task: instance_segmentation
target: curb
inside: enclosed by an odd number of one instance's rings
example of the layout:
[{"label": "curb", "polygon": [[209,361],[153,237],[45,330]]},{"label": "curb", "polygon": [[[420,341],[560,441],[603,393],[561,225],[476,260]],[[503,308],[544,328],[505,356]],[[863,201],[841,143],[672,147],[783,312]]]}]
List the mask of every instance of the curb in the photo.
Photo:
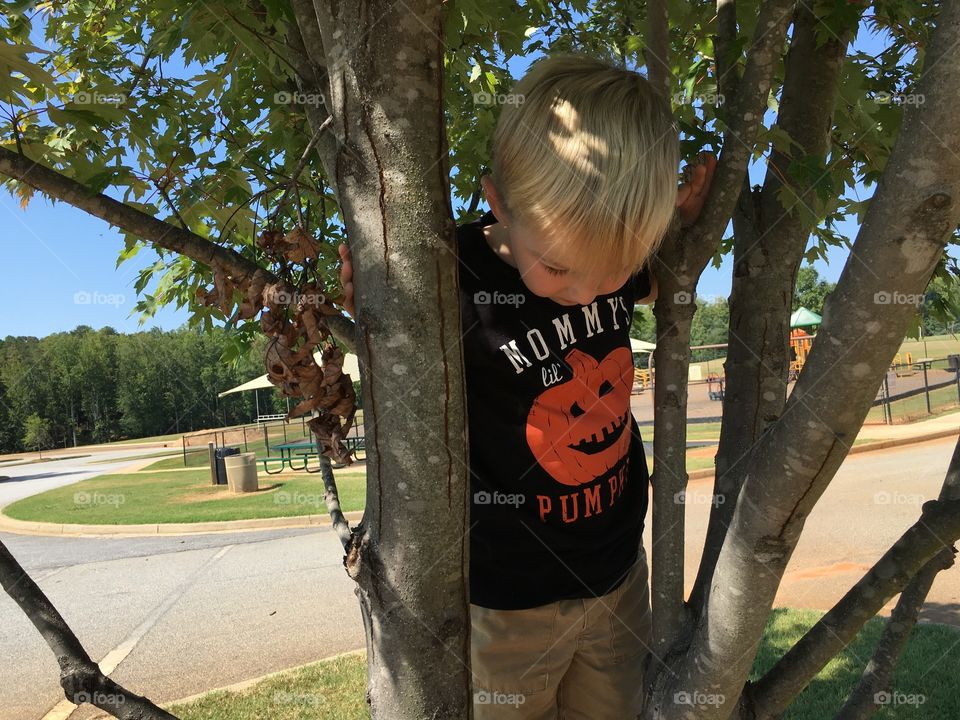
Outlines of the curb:
[{"label": "curb", "polygon": [[[17,520],[4,515],[0,508],[0,531],[26,535],[83,537],[91,536],[135,537],[219,533],[252,530],[315,527],[323,527],[333,525],[329,514],[195,523],[166,523],[130,525],[93,525],[49,523]],[[851,447],[847,454],[855,454],[939,439],[960,434],[960,427],[932,432],[921,436],[884,440]],[[715,468],[705,468],[688,472],[688,481],[708,479],[715,475]],[[362,520],[363,511],[352,511],[344,514],[349,523]]]},{"label": "curb", "polygon": [[[344,657],[362,654],[366,652],[366,647],[344,652],[318,659],[302,665],[294,666],[222,687],[214,688],[189,696],[165,702],[160,704],[161,708],[168,709],[174,705],[184,704],[196,701],[216,692],[227,692],[236,693],[241,692],[261,682],[278,676],[296,672],[310,666],[323,662],[329,662]],[[102,713],[91,717],[91,720],[106,720],[114,716]]]},{"label": "curb", "polygon": [[[49,523],[17,520],[0,513],[0,531],[24,535],[59,536],[93,536],[136,537],[220,533],[253,530],[331,526],[332,522],[328,514],[240,520],[191,523],[170,523],[118,525],[96,525]],[[349,522],[362,520],[363,511],[351,511],[343,514]]]}]

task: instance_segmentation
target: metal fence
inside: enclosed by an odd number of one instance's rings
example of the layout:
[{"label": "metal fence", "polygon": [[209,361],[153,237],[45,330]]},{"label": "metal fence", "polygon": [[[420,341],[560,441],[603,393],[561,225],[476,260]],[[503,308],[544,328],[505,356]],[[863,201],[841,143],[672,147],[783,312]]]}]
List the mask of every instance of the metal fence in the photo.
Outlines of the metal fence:
[{"label": "metal fence", "polygon": [[865,422],[892,424],[908,422],[960,407],[960,356],[952,355],[943,358],[925,358],[907,363],[896,363],[887,373]]}]

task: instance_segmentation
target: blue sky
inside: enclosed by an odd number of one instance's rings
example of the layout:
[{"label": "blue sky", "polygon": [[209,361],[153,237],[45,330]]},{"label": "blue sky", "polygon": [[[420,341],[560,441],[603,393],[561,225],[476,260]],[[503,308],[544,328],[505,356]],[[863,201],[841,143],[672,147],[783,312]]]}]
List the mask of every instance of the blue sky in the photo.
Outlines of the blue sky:
[{"label": "blue sky", "polygon": [[[187,311],[164,308],[142,326],[138,325],[138,314],[133,312],[137,299],[133,286],[139,270],[157,260],[157,254],[148,249],[141,250],[137,256],[116,268],[116,259],[123,245],[120,233],[106,223],[62,203],[53,204],[38,194],[24,210],[17,199],[0,191],[0,217],[5,230],[0,237],[3,255],[7,263],[0,286],[0,300],[9,310],[0,321],[0,337],[26,335],[41,337],[54,332],[70,330],[82,323],[97,328],[108,325],[124,333],[155,327],[170,331],[187,321]],[[697,291],[700,297],[728,296],[730,291],[731,260],[727,257],[719,269],[707,266]],[[837,281],[849,251],[841,247],[829,249],[827,262],[817,261],[815,266],[825,280]],[[861,31],[856,44],[858,48],[878,50],[882,41]],[[510,70],[518,78],[536,56],[511,61]],[[840,232],[853,239],[858,228],[853,222],[839,228]],[[750,175],[759,180],[763,168],[755,164]],[[954,245],[950,255],[960,258],[960,252]],[[857,188],[861,198],[873,192]]]}]

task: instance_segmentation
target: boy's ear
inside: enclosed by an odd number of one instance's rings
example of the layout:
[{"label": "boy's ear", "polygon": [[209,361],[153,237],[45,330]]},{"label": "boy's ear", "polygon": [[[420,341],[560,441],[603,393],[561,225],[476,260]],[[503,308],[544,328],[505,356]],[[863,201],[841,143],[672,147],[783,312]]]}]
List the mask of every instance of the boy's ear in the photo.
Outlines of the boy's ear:
[{"label": "boy's ear", "polygon": [[499,192],[494,183],[492,177],[488,175],[481,176],[481,184],[483,188],[484,195],[493,213],[501,224],[506,224],[508,219]]}]

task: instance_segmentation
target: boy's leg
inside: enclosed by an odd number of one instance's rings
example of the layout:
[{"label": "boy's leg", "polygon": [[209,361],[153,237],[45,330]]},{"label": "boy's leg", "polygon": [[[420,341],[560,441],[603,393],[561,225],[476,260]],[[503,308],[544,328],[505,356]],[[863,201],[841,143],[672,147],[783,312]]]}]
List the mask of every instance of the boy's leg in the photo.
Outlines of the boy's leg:
[{"label": "boy's leg", "polygon": [[640,711],[643,686],[643,664],[652,644],[652,634],[647,561],[642,546],[638,560],[623,583],[612,592],[599,598],[585,601],[587,609],[587,627],[558,689],[558,717],[562,720],[632,720]]},{"label": "boy's leg", "polygon": [[475,720],[555,720],[557,716],[557,688],[575,650],[577,633],[582,626],[582,612],[579,625],[571,612],[579,606],[579,601],[560,601],[539,607],[520,610],[497,610],[471,605],[471,667],[473,675],[473,707]]}]

